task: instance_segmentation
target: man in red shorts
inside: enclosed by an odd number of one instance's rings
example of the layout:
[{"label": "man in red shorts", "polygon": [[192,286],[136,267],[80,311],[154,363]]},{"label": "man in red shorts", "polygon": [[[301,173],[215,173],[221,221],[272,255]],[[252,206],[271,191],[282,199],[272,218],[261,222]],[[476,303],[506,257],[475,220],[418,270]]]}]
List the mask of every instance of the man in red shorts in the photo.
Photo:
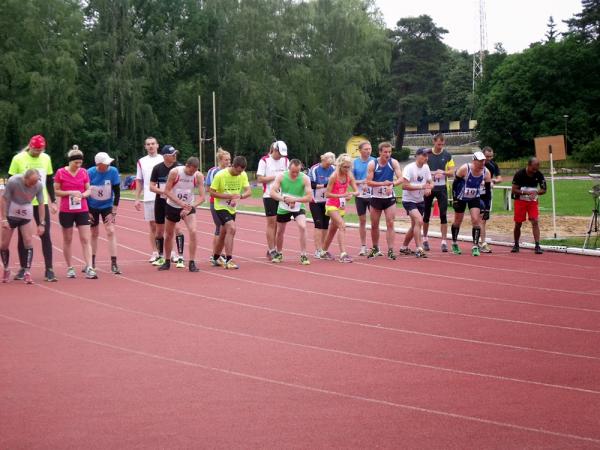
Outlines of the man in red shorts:
[{"label": "man in red shorts", "polygon": [[520,251],[519,244],[522,223],[529,219],[532,224],[532,228],[535,244],[535,254],[542,254],[543,252],[540,246],[540,238],[538,196],[546,193],[546,182],[544,176],[539,170],[539,162],[536,157],[531,157],[528,162],[527,167],[516,172],[512,182],[512,197],[514,200],[514,245],[511,252],[516,253]]}]

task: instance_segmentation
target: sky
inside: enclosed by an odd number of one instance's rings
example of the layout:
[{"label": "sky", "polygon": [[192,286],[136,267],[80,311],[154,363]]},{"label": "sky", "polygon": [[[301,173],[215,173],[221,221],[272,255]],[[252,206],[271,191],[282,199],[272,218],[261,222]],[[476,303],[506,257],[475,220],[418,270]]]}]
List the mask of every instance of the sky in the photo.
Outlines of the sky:
[{"label": "sky", "polygon": [[[553,16],[558,31],[566,31],[566,25],[561,22],[570,18],[582,9],[581,0],[485,0],[488,50],[493,51],[495,43],[501,42],[508,53],[519,52],[529,47],[531,43],[543,40],[549,17]],[[479,0],[375,0],[389,28],[394,28],[400,18],[426,14],[432,17],[435,24],[448,30],[443,41],[452,48],[473,52],[479,49]]]}]

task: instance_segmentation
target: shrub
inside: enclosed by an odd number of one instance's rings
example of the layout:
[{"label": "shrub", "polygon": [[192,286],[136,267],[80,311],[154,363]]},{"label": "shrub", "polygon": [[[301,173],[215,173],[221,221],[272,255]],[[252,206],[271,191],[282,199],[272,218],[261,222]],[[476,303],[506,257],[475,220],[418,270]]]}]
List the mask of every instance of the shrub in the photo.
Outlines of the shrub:
[{"label": "shrub", "polygon": [[398,161],[405,161],[409,159],[410,153],[411,152],[410,148],[406,147],[402,147],[401,149],[396,152],[395,156]]},{"label": "shrub", "polygon": [[590,142],[584,145],[577,146],[573,155],[575,159],[581,162],[591,163],[595,163],[600,162],[600,137],[598,137]]}]

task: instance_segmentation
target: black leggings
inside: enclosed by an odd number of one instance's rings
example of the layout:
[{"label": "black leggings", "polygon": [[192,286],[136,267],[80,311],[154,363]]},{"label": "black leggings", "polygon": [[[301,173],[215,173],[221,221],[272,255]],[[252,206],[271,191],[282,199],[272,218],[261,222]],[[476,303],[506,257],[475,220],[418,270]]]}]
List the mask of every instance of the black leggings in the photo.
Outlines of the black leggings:
[{"label": "black leggings", "polygon": [[[50,231],[50,225],[51,219],[48,204],[45,205],[45,229],[44,233],[41,237],[42,245],[42,250],[46,269],[52,268],[52,259],[53,253]],[[20,267],[24,268],[27,264],[27,251],[24,246],[20,230],[18,236],[18,250]],[[39,206],[35,205],[33,208],[34,218],[36,225],[39,224]]]},{"label": "black leggings", "polygon": [[447,221],[448,195],[445,186],[444,190],[432,191],[431,195],[425,197],[424,202],[424,214],[423,219],[424,223],[429,223],[431,214],[432,206],[434,198],[437,198],[440,215],[440,223],[446,225]]}]

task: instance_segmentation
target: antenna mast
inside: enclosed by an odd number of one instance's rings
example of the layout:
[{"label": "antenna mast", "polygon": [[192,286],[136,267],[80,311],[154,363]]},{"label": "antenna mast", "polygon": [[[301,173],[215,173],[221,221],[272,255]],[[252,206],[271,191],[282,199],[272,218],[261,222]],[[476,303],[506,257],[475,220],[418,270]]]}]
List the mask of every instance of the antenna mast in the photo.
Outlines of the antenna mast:
[{"label": "antenna mast", "polygon": [[484,66],[484,60],[487,49],[487,29],[485,7],[485,0],[479,0],[479,51],[473,54],[473,92],[475,92],[476,84],[480,81],[483,76]]}]

